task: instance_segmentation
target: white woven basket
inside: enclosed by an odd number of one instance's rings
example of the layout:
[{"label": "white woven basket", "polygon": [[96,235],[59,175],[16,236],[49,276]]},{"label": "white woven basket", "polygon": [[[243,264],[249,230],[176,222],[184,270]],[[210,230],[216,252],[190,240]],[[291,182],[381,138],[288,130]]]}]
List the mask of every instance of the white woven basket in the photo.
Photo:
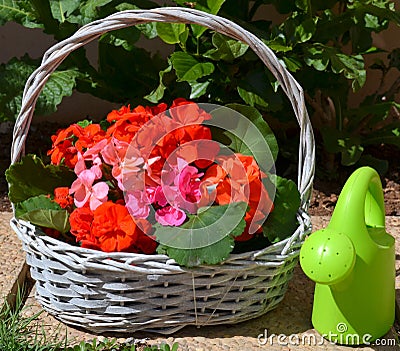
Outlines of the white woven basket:
[{"label": "white woven basket", "polygon": [[241,322],[261,315],[272,309],[282,300],[294,268],[298,261],[299,250],[305,236],[311,229],[310,219],[306,211],[309,202],[314,174],[314,140],[310,123],[305,106],[302,88],[280,63],[272,51],[258,38],[229,20],[192,9],[169,7],[149,10],[124,11],[86,25],[69,38],[51,47],[45,54],[41,65],[29,78],[25,87],[21,110],[15,125],[11,155],[12,164],[19,161],[24,152],[24,146],[38,96],[52,73],[70,53],[107,32],[148,22],[194,23],[198,24],[248,44],[275,76],[292,104],[300,129],[298,186],[301,196],[301,207],[298,212],[298,227],[291,237],[262,250],[232,255],[223,263],[213,266],[202,266],[190,269],[181,267],[164,255],[148,255],[129,253],[105,253],[70,245],[42,234],[38,228],[22,220],[12,219],[11,225],[22,241],[32,276],[36,281],[36,296],[44,309],[66,324],[77,326],[95,333],[130,332],[142,330],[164,333],[171,333],[187,325],[201,326]]}]

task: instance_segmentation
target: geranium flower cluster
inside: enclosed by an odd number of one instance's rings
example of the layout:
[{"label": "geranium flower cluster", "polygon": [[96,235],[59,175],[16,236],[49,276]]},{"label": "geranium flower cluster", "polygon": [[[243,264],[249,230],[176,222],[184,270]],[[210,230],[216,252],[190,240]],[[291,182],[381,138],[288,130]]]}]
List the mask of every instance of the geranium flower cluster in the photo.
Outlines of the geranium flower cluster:
[{"label": "geranium flower cluster", "polygon": [[199,208],[244,201],[249,205],[245,214],[246,228],[235,240],[242,241],[252,238],[251,232],[260,232],[262,222],[274,207],[262,182],[264,176],[253,157],[227,151],[212,139],[211,129],[203,122],[210,120],[211,116],[194,103],[181,98],[175,100],[170,107],[163,103],[153,107],[139,106],[133,109],[125,106],[108,114],[106,122],[72,124],[52,137],[53,146],[48,152],[54,165],[62,164],[74,170],[76,179],[69,188],[55,188],[54,199],[61,207],[68,210],[71,232],[82,247],[111,252],[117,251],[147,253],[154,253],[157,244],[152,235],[154,224],[165,226],[182,226],[191,214],[196,214]]}]

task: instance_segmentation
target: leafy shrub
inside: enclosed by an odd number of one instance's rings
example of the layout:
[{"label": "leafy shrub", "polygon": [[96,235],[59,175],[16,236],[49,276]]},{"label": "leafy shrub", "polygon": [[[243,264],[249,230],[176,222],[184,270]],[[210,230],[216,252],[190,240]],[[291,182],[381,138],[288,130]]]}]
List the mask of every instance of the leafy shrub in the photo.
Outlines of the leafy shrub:
[{"label": "leafy shrub", "polygon": [[[309,109],[313,116],[313,123],[322,139],[326,153],[340,154],[341,164],[351,165],[359,161],[366,146],[384,143],[400,146],[400,131],[399,104],[393,100],[400,87],[400,79],[383,92],[381,85],[355,109],[348,106],[348,98],[365,84],[367,78],[365,60],[366,55],[374,55],[383,51],[373,45],[372,35],[387,30],[390,23],[400,25],[400,14],[395,10],[394,1],[386,0],[256,0],[225,0],[188,2],[181,0],[174,0],[178,6],[188,6],[229,18],[259,36],[272,49],[305,89]],[[108,100],[120,103],[142,103],[146,100],[155,103],[162,99],[169,102],[177,96],[213,103],[246,103],[277,119],[279,123],[286,123],[292,114],[291,108],[279,89],[276,81],[256,56],[246,45],[196,25],[149,23],[132,28],[119,30],[100,37],[98,67],[91,66],[84,48],[72,53],[50,80],[38,101],[37,114],[53,113],[63,96],[70,95],[74,89]],[[41,28],[57,40],[70,36],[82,25],[120,10],[158,7],[157,3],[147,0],[131,2],[120,0],[65,0],[53,1],[25,0],[21,1],[1,0],[0,5],[0,25],[12,20],[30,28]],[[8,64],[0,66],[0,120],[15,119],[20,105],[22,88],[28,75],[38,65],[38,61],[25,56],[20,59],[12,59]],[[153,39],[157,37],[174,46],[173,52],[166,58],[134,46],[141,36]],[[370,68],[382,71],[382,80],[400,69],[400,48],[386,54],[389,60],[378,59]],[[281,22],[276,24],[260,15],[265,6],[280,13]],[[327,164],[329,168],[335,167],[334,157],[330,156]],[[364,158],[361,162],[377,162],[372,158]]]}]

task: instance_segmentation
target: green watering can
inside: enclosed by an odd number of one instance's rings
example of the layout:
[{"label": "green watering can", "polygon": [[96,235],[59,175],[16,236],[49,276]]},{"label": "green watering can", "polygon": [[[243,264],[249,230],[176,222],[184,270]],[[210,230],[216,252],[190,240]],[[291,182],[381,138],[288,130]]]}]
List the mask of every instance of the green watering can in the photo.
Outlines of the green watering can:
[{"label": "green watering can", "polygon": [[304,242],[300,252],[300,263],[303,270],[308,277],[316,282],[312,318],[313,327],[325,338],[336,343],[349,345],[368,344],[385,335],[393,324],[395,315],[395,239],[385,231],[385,213],[382,186],[377,172],[369,167],[362,167],[355,171],[347,181],[340,195],[329,225],[325,228],[314,233]]}]

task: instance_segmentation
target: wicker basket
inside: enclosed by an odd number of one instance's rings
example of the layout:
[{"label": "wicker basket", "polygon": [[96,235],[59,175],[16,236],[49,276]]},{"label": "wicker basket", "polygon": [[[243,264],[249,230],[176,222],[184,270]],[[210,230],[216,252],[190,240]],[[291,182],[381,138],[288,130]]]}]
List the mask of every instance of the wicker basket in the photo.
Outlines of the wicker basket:
[{"label": "wicker basket", "polygon": [[24,92],[21,111],[15,125],[11,158],[13,163],[18,161],[24,153],[24,146],[37,99],[49,76],[71,52],[110,31],[152,21],[190,23],[198,24],[248,44],[276,77],[291,103],[300,127],[298,186],[302,200],[298,215],[299,226],[291,237],[262,250],[232,255],[223,263],[213,266],[202,266],[191,269],[181,267],[165,255],[148,255],[128,253],[105,253],[73,246],[44,235],[35,226],[21,220],[12,219],[11,225],[22,241],[32,276],[36,281],[36,296],[43,308],[64,323],[83,328],[94,333],[127,332],[142,330],[164,333],[171,333],[187,325],[199,326],[236,323],[259,316],[274,308],[282,299],[298,259],[299,250],[305,236],[310,230],[310,219],[306,211],[310,197],[314,171],[314,141],[301,87],[280,63],[271,50],[255,36],[229,20],[192,9],[166,8],[147,10],[124,11],[86,25],[69,38],[55,45],[46,52],[41,65],[28,79]]}]

